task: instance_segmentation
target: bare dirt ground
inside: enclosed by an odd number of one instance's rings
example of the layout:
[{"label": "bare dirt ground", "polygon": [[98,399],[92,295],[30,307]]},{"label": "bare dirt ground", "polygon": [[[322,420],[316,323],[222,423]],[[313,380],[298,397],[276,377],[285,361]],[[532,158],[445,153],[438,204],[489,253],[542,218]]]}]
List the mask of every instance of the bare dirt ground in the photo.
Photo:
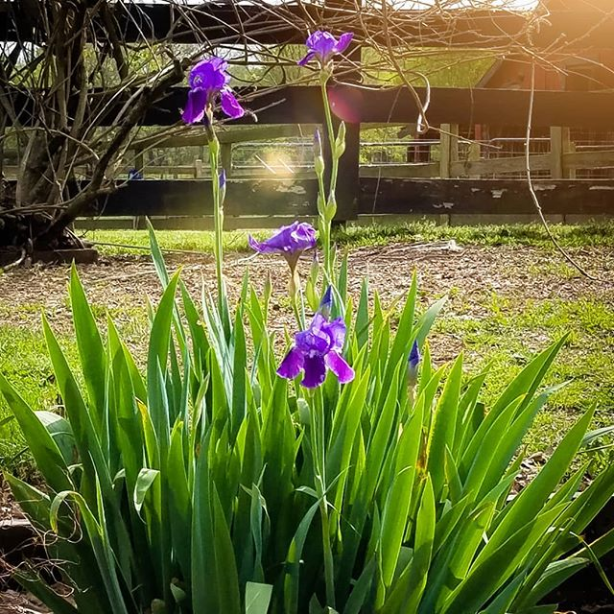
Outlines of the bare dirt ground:
[{"label": "bare dirt ground", "polygon": [[[367,276],[371,289],[378,290],[385,306],[406,296],[414,270],[418,273],[421,300],[426,304],[446,294],[452,296],[447,310],[461,309],[466,316],[479,317],[488,309],[484,302],[494,292],[509,299],[520,301],[593,297],[614,304],[614,254],[612,250],[601,248],[584,248],[573,253],[575,259],[593,274],[607,283],[592,281],[569,268],[558,254],[541,249],[524,247],[465,247],[450,251],[445,244],[428,246],[394,245],[384,247],[356,249],[349,254],[349,289],[357,299],[363,278]],[[41,308],[60,332],[69,332],[70,312],[67,298],[68,266],[35,266],[30,269],[19,269],[0,276],[0,323],[39,328]],[[108,308],[120,325],[129,325],[132,317],[145,308],[147,301],[157,302],[161,291],[153,264],[147,256],[102,257],[98,264],[79,266],[79,273],[92,303],[98,308]],[[257,288],[262,288],[268,277],[273,285],[272,309],[276,312],[286,312],[287,269],[284,262],[274,257],[248,257],[232,254],[227,257],[225,272],[229,291],[233,298],[237,297],[246,269]],[[209,255],[174,254],[167,256],[168,269],[182,268],[182,278],[195,297],[199,296],[202,288],[214,293],[214,266]],[[442,348],[441,360],[446,360],[461,347],[451,338]],[[287,319],[272,317],[272,323],[281,329]],[[309,258],[304,258],[302,263],[303,275],[309,272]],[[140,331],[133,331],[138,339]]]}]

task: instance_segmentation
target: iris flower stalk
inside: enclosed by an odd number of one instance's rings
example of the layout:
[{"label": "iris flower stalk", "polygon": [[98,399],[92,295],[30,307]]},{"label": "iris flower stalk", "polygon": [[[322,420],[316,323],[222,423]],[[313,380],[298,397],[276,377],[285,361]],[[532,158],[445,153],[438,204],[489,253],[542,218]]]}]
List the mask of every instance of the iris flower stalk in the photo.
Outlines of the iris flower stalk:
[{"label": "iris flower stalk", "polygon": [[327,196],[324,184],[324,163],[319,133],[316,133],[315,146],[315,166],[319,184],[318,208],[319,214],[319,224],[324,256],[324,266],[326,274],[329,280],[333,280],[333,257],[331,243],[331,226],[337,210],[336,195],[336,190],[339,168],[339,161],[345,150],[345,136],[346,130],[344,122],[340,123],[337,135],[334,129],[332,114],[327,92],[327,86],[333,70],[333,57],[346,51],[354,36],[350,33],[344,33],[337,40],[331,33],[318,30],[309,36],[306,42],[308,53],[298,62],[302,67],[312,61],[316,61],[320,69],[320,84],[325,115],[326,129],[330,143],[331,157],[331,174],[329,188]]},{"label": "iris flower stalk", "polygon": [[220,146],[213,127],[213,114],[215,105],[218,100],[223,113],[233,119],[243,116],[244,111],[228,85],[230,77],[227,73],[228,64],[220,58],[212,57],[197,63],[192,69],[189,76],[189,90],[187,103],[182,115],[183,120],[188,124],[203,123],[207,134],[212,185],[212,193],[214,209],[214,219],[215,239],[214,248],[218,294],[218,303],[222,314],[227,313],[223,273],[223,234],[224,216],[223,207],[226,190],[226,175],[224,169],[220,170],[218,161]]}]

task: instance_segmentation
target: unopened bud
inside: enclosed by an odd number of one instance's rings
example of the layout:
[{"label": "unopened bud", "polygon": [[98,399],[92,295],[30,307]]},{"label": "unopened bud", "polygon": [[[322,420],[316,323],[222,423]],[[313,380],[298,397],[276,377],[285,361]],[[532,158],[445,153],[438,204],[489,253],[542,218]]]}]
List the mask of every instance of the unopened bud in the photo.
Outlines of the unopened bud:
[{"label": "unopened bud", "polygon": [[333,305],[333,299],[332,286],[329,285],[326,290],[322,298],[319,306],[318,311],[322,316],[328,320],[330,317]]},{"label": "unopened bud", "polygon": [[346,143],[345,145],[346,133],[346,127],[345,122],[342,121],[340,124],[335,142],[335,155],[338,159],[342,156],[345,151]]},{"label": "unopened bud", "polygon": [[408,363],[408,377],[410,386],[415,386],[417,379],[418,369],[421,358],[418,343],[417,341],[414,341],[410,353]]},{"label": "unopened bud", "polygon": [[331,222],[334,218],[336,214],[337,210],[337,206],[335,194],[331,193],[328,200],[326,207],[325,213],[325,217],[328,222]]},{"label": "unopened bud", "polygon": [[316,129],[314,133],[314,155],[317,159],[317,157],[322,157],[323,153],[322,146],[321,135],[319,129]]},{"label": "unopened bud", "polygon": [[318,212],[321,216],[325,217],[326,212],[325,205],[325,199],[323,194],[318,194],[317,199],[317,208]]},{"label": "unopened bud", "polygon": [[222,169],[219,174],[219,179],[218,177],[219,183],[220,203],[224,202],[226,194],[226,186],[227,182],[226,173],[225,169]]},{"label": "unopened bud", "polygon": [[314,134],[314,166],[316,174],[319,178],[323,175],[325,168],[325,164],[323,156],[321,137],[320,133],[317,128]]}]

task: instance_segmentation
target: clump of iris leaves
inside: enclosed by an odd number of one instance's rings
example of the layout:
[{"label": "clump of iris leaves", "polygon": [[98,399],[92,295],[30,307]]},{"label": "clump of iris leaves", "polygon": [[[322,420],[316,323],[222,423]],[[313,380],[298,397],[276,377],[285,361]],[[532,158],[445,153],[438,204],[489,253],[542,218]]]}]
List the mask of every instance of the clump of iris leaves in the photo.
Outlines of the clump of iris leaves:
[{"label": "clump of iris leaves", "polygon": [[[48,323],[43,326],[67,418],[40,416],[23,402],[10,383],[0,376],[0,388],[21,426],[46,487],[38,489],[14,477],[6,476],[29,519],[46,537],[47,548],[73,592],[71,602],[56,594],[34,567],[19,567],[14,576],[57,613],[101,613],[183,612],[206,613],[393,612],[489,614],[555,612],[555,606],[535,606],[561,582],[614,548],[614,532],[586,544],[581,534],[614,492],[614,467],[606,468],[588,488],[581,490],[584,466],[562,481],[578,450],[591,441],[589,410],[566,435],[540,473],[518,496],[508,497],[522,457],[515,456],[525,433],[554,390],[540,390],[540,384],[564,340],[538,354],[488,408],[479,401],[486,372],[462,386],[462,356],[448,368],[432,369],[426,338],[442,303],[416,314],[417,283],[412,284],[395,334],[376,294],[371,304],[366,280],[357,306],[348,299],[346,267],[342,266],[337,283],[335,312],[346,321],[345,357],[355,370],[354,380],[342,386],[331,373],[323,385],[311,390],[279,376],[268,308],[270,289],[258,296],[247,279],[228,331],[212,299],[198,306],[182,285],[179,274],[169,277],[152,233],[153,251],[165,294],[151,316],[147,377],[143,378],[111,320],[104,335],[97,326],[75,270],[71,276],[70,295],[82,374],[72,372]],[[420,373],[414,381],[406,365],[415,340],[423,350]]]}]

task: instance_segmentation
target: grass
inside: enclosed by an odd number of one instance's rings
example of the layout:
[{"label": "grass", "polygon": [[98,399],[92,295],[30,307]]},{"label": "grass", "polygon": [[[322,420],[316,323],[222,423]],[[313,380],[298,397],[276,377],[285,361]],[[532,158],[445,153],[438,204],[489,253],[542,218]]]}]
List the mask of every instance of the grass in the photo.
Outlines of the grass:
[{"label": "grass", "polygon": [[[6,324],[0,326],[0,372],[10,381],[15,384],[22,398],[35,409],[61,410],[51,364],[43,337],[41,332]],[[20,429],[13,419],[2,426],[0,441],[0,466],[7,467],[19,474],[27,476],[33,470],[30,461]],[[69,358],[76,359],[74,344],[64,338],[61,340]],[[6,418],[10,415],[4,399],[0,397],[0,420]]]},{"label": "grass", "polygon": [[525,443],[529,453],[548,449],[558,442],[580,415],[594,403],[597,407],[595,427],[612,424],[614,420],[614,371],[612,362],[614,354],[614,306],[597,299],[583,297],[573,300],[515,301],[492,294],[489,300],[485,298],[486,316],[478,318],[449,313],[440,319],[435,329],[435,334],[450,335],[461,339],[468,357],[469,371],[476,373],[489,366],[489,375],[485,392],[485,401],[493,400],[537,351],[565,335],[569,335],[568,341],[547,377],[545,386],[566,382],[566,386],[554,395],[546,411],[540,413],[535,425]]},{"label": "grass", "polygon": [[[552,248],[552,244],[542,226],[535,224],[507,226],[503,225],[475,226],[440,226],[427,221],[406,224],[386,226],[382,225],[360,226],[351,224],[344,228],[337,228],[334,232],[334,240],[338,245],[349,248],[405,242],[454,240],[461,244],[468,245],[496,246],[503,245]],[[568,248],[593,246],[614,247],[614,223],[606,223],[581,226],[552,225],[552,232],[561,244]],[[85,233],[85,237],[96,242],[117,244],[116,246],[100,245],[100,251],[108,256],[135,252],[123,246],[129,245],[142,247],[145,253],[148,249],[148,237],[146,230],[111,230]],[[213,253],[213,233],[200,231],[157,231],[157,237],[162,248],[168,250],[182,250]],[[225,250],[244,252],[249,251],[247,239],[248,233],[244,231],[232,231],[224,234]],[[270,231],[254,231],[254,236],[260,240],[271,235]]]}]

